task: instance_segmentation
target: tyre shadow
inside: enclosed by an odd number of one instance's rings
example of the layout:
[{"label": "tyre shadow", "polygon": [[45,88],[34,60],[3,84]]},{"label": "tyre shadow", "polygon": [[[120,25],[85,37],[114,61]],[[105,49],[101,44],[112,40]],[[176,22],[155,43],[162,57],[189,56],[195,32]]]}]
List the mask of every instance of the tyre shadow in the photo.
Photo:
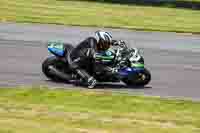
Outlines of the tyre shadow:
[{"label": "tyre shadow", "polygon": [[120,83],[117,84],[113,83],[99,83],[101,84],[97,84],[95,88],[96,89],[151,89],[152,87],[148,85],[146,86],[129,86],[131,85],[128,86],[122,83],[118,84]]},{"label": "tyre shadow", "polygon": [[[107,90],[111,89],[109,90],[113,89],[111,90],[116,89],[116,90],[123,89],[149,89],[153,88],[149,85],[143,86],[128,86],[122,83],[97,83],[97,84],[94,89],[103,89]],[[75,84],[74,82],[68,83],[70,82],[59,81],[45,80],[45,82],[47,82],[60,85],[67,85],[67,84],[71,85],[75,87],[82,87],[87,89],[87,87],[79,84]]]}]

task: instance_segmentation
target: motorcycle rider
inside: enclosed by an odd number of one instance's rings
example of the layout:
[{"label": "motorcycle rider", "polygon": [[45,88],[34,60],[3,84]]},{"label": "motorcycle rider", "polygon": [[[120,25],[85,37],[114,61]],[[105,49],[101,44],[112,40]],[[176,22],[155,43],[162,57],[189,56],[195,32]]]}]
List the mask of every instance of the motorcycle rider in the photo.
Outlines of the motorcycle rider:
[{"label": "motorcycle rider", "polygon": [[[79,42],[78,46],[73,49],[70,55],[70,59],[71,61],[70,65],[75,72],[80,76],[83,81],[83,83],[87,85],[88,88],[94,88],[94,87],[96,84],[96,80],[92,75],[93,66],[91,65],[95,65],[94,61],[96,56],[96,53],[98,53],[98,58],[101,57],[109,56],[110,59],[114,58],[113,54],[112,56],[112,52],[108,51],[111,45],[116,45],[117,43],[117,41],[113,40],[111,34],[105,31],[96,31],[95,33],[95,37],[91,37],[93,36],[87,38],[80,43]],[[105,65],[103,69],[107,69]]]}]

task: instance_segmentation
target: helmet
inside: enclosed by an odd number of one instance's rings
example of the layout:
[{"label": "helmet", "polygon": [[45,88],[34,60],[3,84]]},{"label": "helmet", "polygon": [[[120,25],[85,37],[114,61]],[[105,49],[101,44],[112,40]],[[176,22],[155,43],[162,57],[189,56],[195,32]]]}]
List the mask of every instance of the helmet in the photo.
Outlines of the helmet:
[{"label": "helmet", "polygon": [[112,42],[112,37],[110,33],[102,31],[96,31],[95,33],[97,40],[98,44],[97,42],[97,49],[100,50],[108,50],[106,49],[110,48],[110,46]]}]

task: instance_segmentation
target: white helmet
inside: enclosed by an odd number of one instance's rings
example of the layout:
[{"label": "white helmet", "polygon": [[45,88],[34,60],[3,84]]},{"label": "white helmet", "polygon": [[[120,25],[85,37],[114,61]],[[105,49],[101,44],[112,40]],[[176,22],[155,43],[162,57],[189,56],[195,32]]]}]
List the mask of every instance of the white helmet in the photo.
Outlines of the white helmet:
[{"label": "white helmet", "polygon": [[98,50],[99,49],[105,50],[109,48],[112,42],[112,37],[110,33],[102,31],[96,31],[95,33],[97,40],[98,44],[97,48],[98,46]]}]

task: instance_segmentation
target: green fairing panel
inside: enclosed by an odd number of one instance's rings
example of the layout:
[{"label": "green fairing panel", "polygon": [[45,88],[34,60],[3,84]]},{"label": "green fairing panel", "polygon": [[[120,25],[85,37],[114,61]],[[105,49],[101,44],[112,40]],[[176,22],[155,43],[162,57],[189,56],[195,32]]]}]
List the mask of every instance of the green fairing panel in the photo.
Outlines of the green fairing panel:
[{"label": "green fairing panel", "polygon": [[132,62],[131,67],[144,68],[144,64],[138,63],[133,63]]}]

